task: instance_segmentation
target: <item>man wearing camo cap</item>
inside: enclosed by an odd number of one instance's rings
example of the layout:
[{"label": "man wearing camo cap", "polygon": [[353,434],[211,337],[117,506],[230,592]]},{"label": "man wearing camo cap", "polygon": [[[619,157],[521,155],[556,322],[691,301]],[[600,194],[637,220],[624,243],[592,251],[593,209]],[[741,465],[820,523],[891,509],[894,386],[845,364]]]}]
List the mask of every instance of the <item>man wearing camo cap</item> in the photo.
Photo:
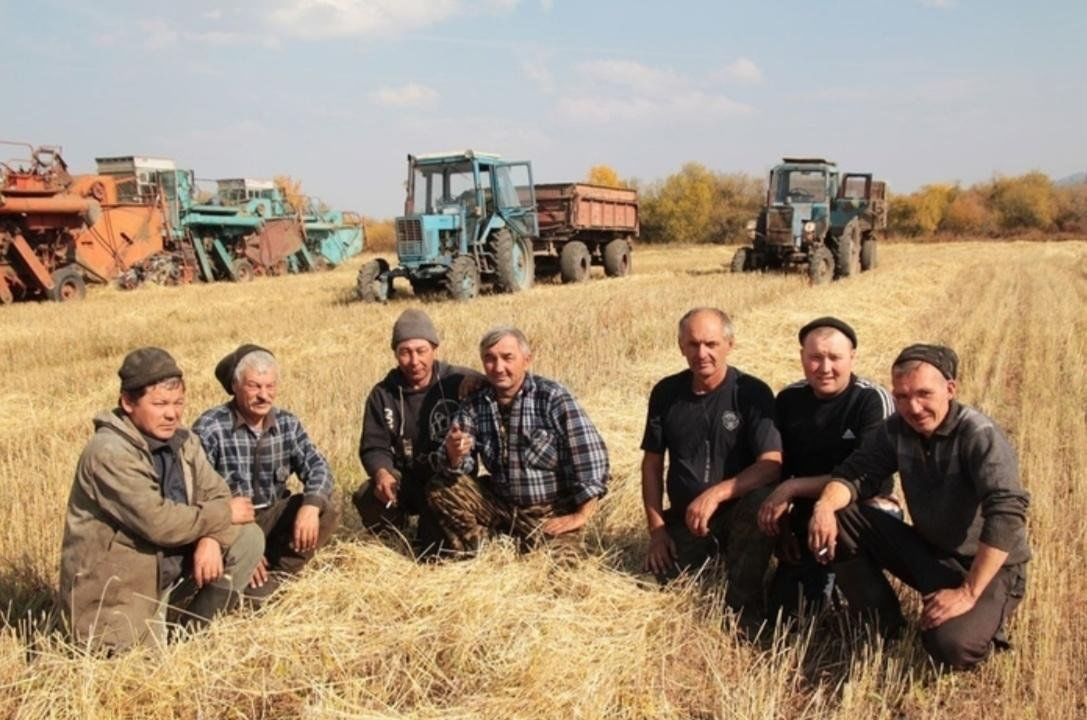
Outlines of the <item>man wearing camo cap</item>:
[{"label": "man wearing camo cap", "polygon": [[[868,560],[871,571],[864,582],[888,584],[880,569],[886,569],[922,595],[921,636],[926,650],[938,664],[957,669],[971,668],[986,659],[993,647],[1007,647],[1003,623],[1024,596],[1029,549],[1025,529],[1029,497],[1020,484],[1015,451],[991,418],[956,401],[958,360],[953,350],[945,346],[918,344],[905,348],[892,365],[892,388],[896,411],[877,432],[867,436],[859,449],[835,468],[814,509],[808,536],[809,547],[821,562],[830,563],[860,557]],[[880,478],[898,471],[913,525],[858,502],[878,493]],[[892,626],[903,623],[896,596],[888,592],[891,601],[874,608],[883,624]],[[839,580],[847,598],[852,590]]]}]

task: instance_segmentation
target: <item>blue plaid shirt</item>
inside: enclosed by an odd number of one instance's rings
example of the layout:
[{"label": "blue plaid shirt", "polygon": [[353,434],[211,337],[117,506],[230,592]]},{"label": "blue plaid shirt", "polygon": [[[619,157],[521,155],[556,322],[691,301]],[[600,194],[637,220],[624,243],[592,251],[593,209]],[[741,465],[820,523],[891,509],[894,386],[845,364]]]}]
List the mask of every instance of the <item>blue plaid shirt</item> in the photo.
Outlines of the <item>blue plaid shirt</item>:
[{"label": "blue plaid shirt", "polygon": [[475,439],[474,452],[462,460],[459,466],[450,470],[469,474],[476,468],[475,451],[490,474],[490,485],[496,494],[518,506],[557,503],[578,506],[593,498],[604,496],[609,475],[609,461],[604,441],[582,408],[566,388],[551,380],[528,374],[510,409],[510,426],[504,459],[500,412],[492,387],[486,387],[464,400],[456,416],[460,428]]},{"label": "blue plaid shirt", "polygon": [[275,408],[266,416],[262,433],[258,437],[235,411],[232,402],[208,410],[202,414],[191,429],[199,436],[211,464],[226,481],[233,495],[250,497],[256,507],[269,505],[287,494],[286,481],[292,473],[298,476],[304,486],[304,503],[324,509],[331,495],[333,480],[327,461],[316,449],[296,416],[284,410]]}]

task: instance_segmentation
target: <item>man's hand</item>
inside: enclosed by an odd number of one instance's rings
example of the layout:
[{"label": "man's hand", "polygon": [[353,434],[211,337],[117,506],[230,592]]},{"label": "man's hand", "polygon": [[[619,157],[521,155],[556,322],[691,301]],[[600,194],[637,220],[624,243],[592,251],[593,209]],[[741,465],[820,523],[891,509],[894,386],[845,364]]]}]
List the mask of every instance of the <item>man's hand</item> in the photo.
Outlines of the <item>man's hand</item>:
[{"label": "man's hand", "polygon": [[316,548],[319,528],[319,508],[312,505],[303,505],[299,510],[296,516],[293,531],[291,548],[296,552],[300,553],[312,551]]},{"label": "man's hand", "polygon": [[923,597],[923,608],[920,625],[922,630],[930,630],[953,618],[970,611],[976,605],[976,599],[965,585],[931,593]]},{"label": "man's hand", "polygon": [[249,585],[252,588],[258,588],[262,586],[268,581],[269,577],[268,569],[269,565],[266,557],[262,556],[253,573]]},{"label": "man's hand", "polygon": [[375,484],[374,491],[375,497],[383,504],[390,507],[398,504],[398,494],[399,482],[394,475],[387,470],[383,468],[377,471],[374,480]]},{"label": "man's hand", "polygon": [[255,521],[255,511],[251,499],[247,497],[232,497],[230,501],[231,515],[231,520],[232,524],[245,524]]},{"label": "man's hand", "polygon": [[820,502],[816,502],[809,525],[808,539],[809,547],[818,563],[829,564],[835,558],[835,550],[838,528],[835,512]]},{"label": "man's hand", "polygon": [[792,501],[792,496],[786,484],[782,483],[776,487],[761,505],[758,512],[758,526],[763,533],[771,537],[778,536],[781,520],[786,514]]},{"label": "man's hand", "polygon": [[202,537],[197,541],[193,556],[193,577],[198,587],[202,588],[206,585],[219,579],[223,573],[222,549],[218,541],[210,537]]},{"label": "man's hand", "polygon": [[651,531],[649,545],[645,565],[646,569],[656,575],[665,575],[675,568],[678,555],[676,545],[663,525]]},{"label": "man's hand", "polygon": [[575,531],[586,525],[587,518],[580,513],[575,512],[570,514],[558,516],[545,521],[541,526],[541,531],[545,534],[551,536],[555,536]]},{"label": "man's hand", "polygon": [[474,439],[470,434],[463,432],[458,422],[454,421],[445,441],[445,445],[447,458],[451,467],[455,468],[459,466],[461,462],[471,451],[474,443]]},{"label": "man's hand", "polygon": [[712,486],[700,494],[688,505],[685,515],[686,525],[693,534],[699,537],[708,536],[710,520],[721,504],[731,498],[731,490],[734,485],[734,481],[726,480]]}]

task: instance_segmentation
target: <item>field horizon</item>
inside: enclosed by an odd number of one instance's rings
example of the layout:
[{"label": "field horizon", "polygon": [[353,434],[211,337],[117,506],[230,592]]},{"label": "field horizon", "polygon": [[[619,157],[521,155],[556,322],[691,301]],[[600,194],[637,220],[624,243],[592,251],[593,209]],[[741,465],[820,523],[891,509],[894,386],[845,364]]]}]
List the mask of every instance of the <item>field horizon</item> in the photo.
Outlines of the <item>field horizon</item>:
[{"label": "field horizon", "polygon": [[[0,308],[0,469],[7,501],[0,510],[0,606],[9,608],[0,632],[0,718],[406,717],[813,718],[1079,718],[1087,715],[1087,625],[1084,621],[1087,491],[1079,476],[1087,462],[1087,241],[884,244],[876,271],[814,288],[800,275],[729,274],[732,247],[654,245],[635,248],[632,276],[567,286],[545,282],[519,295],[486,295],[468,303],[423,301],[442,337],[441,359],[478,368],[477,341],[486,329],[502,322],[522,326],[534,345],[534,371],[562,382],[574,392],[607,441],[613,475],[608,495],[588,531],[593,556],[569,566],[541,553],[520,555],[502,539],[488,544],[477,559],[426,566],[413,563],[393,539],[384,541],[362,532],[348,496],[363,480],[356,453],[364,397],[395,362],[388,341],[395,317],[418,302],[403,283],[389,304],[367,305],[352,300],[355,273],[372,252],[325,273],[176,288],[93,289],[81,304],[27,303]],[[998,654],[976,672],[940,675],[928,664],[914,631],[886,648],[830,612],[808,628],[750,644],[738,639],[715,576],[660,591],[639,567],[647,541],[640,497],[639,447],[649,389],[657,379],[685,367],[675,343],[675,321],[696,304],[718,306],[732,314],[738,333],[730,363],[763,379],[776,391],[800,377],[795,331],[809,319],[830,313],[849,321],[859,333],[858,374],[889,385],[889,364],[902,346],[918,340],[950,344],[961,357],[960,398],[995,418],[1017,448],[1023,485],[1032,493],[1029,530],[1033,552],[1027,595],[1010,625],[1014,650]],[[104,661],[44,629],[54,600],[65,505],[77,456],[90,435],[92,416],[116,405],[118,368],[125,352],[155,344],[173,352],[187,376],[186,425],[224,398],[212,372],[218,359],[245,341],[271,348],[281,363],[279,404],[297,414],[331,465],[345,522],[331,546],[263,610],[232,615],[185,642]],[[917,602],[907,592],[907,618],[917,620]]]}]

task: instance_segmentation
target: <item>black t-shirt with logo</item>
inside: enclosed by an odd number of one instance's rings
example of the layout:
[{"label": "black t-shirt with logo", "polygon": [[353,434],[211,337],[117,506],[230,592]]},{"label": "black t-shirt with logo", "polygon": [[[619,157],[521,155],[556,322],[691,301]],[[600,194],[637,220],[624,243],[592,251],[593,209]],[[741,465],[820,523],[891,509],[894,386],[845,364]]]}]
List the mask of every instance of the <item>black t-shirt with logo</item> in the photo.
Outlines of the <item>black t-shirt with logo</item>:
[{"label": "black t-shirt with logo", "polygon": [[[846,459],[861,443],[863,437],[880,426],[894,410],[890,394],[875,382],[853,376],[845,391],[829,399],[818,398],[806,382],[797,382],[783,389],[775,399],[775,420],[781,434],[783,449],[783,478],[816,476],[830,473],[834,467]],[[880,495],[890,495],[893,490],[893,475],[882,480]]]},{"label": "black t-shirt with logo", "polygon": [[687,370],[665,378],[655,385],[650,395],[647,419],[641,449],[647,452],[667,455],[667,491],[671,507],[681,509],[711,485],[734,476],[753,463],[763,453],[781,450],[781,438],[773,420],[774,407],[773,394],[764,382],[733,367],[729,367],[723,382],[711,392],[699,396],[692,391],[692,372]]}]

